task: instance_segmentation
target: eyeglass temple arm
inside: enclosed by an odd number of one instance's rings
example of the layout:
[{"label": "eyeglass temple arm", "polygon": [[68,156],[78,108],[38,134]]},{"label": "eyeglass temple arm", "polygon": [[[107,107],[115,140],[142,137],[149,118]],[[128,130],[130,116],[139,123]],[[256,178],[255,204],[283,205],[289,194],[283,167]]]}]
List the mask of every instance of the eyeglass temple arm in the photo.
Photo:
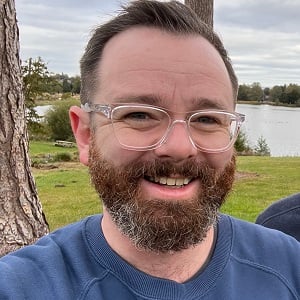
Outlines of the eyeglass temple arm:
[{"label": "eyeglass temple arm", "polygon": [[245,115],[240,113],[237,115],[239,115],[240,123],[244,122],[245,120]]},{"label": "eyeglass temple arm", "polygon": [[86,112],[90,113],[91,112],[100,112],[104,114],[107,118],[111,118],[111,107],[107,106],[109,105],[96,104],[92,104],[87,103],[83,104],[85,105],[81,104],[81,108]]}]

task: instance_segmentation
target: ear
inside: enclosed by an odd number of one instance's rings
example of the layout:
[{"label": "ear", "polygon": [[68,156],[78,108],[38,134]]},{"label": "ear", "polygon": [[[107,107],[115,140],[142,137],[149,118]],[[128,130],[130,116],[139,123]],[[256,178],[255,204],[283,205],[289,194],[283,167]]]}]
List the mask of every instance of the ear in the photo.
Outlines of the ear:
[{"label": "ear", "polygon": [[80,162],[84,164],[84,165],[88,165],[89,151],[90,137],[90,133],[89,118],[88,113],[84,112],[80,107],[76,106],[72,106],[69,111],[69,115],[71,123],[72,130],[75,137],[79,152],[79,154]]}]

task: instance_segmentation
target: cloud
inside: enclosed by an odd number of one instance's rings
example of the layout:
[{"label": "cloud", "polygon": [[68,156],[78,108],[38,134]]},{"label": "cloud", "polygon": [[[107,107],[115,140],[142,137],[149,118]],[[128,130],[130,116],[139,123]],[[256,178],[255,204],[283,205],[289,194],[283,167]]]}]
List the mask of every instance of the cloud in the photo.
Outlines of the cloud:
[{"label": "cloud", "polygon": [[250,83],[255,81],[260,82],[266,86],[271,86],[275,84],[296,83],[300,83],[300,30],[300,19],[297,14],[300,10],[300,1],[293,1],[289,0],[285,1],[271,0],[260,1],[256,0],[242,1],[235,0],[227,1],[215,1],[215,27],[221,34],[230,54],[239,78],[241,82]]},{"label": "cloud", "polygon": [[[245,1],[239,0],[214,0],[215,9],[214,14],[215,29],[221,37],[231,57],[241,83],[261,82],[265,86],[271,86],[275,84],[296,83],[300,84],[300,19],[298,15],[300,10],[300,1],[294,0],[249,0]],[[79,61],[91,32],[95,25],[102,23],[109,19],[121,5],[129,1],[109,0],[72,0],[17,0],[16,4],[20,33],[21,56],[23,60],[33,57],[41,56],[48,64],[49,71],[57,73],[63,72],[71,75],[79,74]]]},{"label": "cloud", "polygon": [[215,1],[217,5],[216,8],[216,17],[220,19],[222,23],[235,27],[236,26],[255,29],[258,30],[264,30],[290,33],[295,32],[299,33],[300,21],[299,15],[300,7],[300,2],[295,0],[288,0],[284,1],[280,0],[268,0],[260,1],[256,0],[240,1],[234,0],[236,1]]},{"label": "cloud", "polygon": [[49,70],[55,73],[66,73],[72,75],[79,74],[79,61],[89,37],[92,29],[98,24],[102,23],[110,18],[119,1],[105,1],[101,0],[95,1],[84,1],[74,0],[76,1],[56,0],[48,1],[44,0],[40,1],[34,0],[19,0],[16,4],[18,24],[20,31],[20,49],[22,61],[31,57],[35,58],[39,56],[48,63]]}]

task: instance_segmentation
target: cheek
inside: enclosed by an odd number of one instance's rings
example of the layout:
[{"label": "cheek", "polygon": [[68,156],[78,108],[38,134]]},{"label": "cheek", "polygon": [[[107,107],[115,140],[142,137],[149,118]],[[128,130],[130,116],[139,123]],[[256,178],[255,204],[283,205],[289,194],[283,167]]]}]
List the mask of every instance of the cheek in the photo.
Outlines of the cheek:
[{"label": "cheek", "polygon": [[96,146],[98,150],[101,154],[104,159],[109,161],[113,163],[115,167],[120,167],[125,166],[135,161],[139,160],[143,153],[144,152],[127,150],[122,148],[112,132],[108,133],[108,131],[104,129],[105,130],[98,129],[95,134],[95,138]]},{"label": "cheek", "polygon": [[207,154],[206,159],[206,160],[211,167],[217,170],[223,171],[227,164],[231,161],[234,151],[231,149],[227,151],[222,153],[212,154]]}]

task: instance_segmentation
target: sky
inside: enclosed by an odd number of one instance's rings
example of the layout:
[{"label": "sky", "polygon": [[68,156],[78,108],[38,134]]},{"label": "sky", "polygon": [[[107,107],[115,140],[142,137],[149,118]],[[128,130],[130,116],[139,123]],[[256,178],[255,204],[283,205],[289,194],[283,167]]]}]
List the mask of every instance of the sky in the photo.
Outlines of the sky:
[{"label": "sky", "polygon": [[[214,0],[214,28],[221,38],[230,56],[240,84],[251,84],[257,81],[264,87],[294,83],[300,84],[300,0]],[[72,76],[79,75],[79,61],[93,29],[111,18],[120,7],[120,3],[126,4],[127,0],[15,0],[20,38],[20,54],[23,61],[31,57],[36,59],[39,55],[47,64],[49,71],[55,73],[64,73]]]}]

